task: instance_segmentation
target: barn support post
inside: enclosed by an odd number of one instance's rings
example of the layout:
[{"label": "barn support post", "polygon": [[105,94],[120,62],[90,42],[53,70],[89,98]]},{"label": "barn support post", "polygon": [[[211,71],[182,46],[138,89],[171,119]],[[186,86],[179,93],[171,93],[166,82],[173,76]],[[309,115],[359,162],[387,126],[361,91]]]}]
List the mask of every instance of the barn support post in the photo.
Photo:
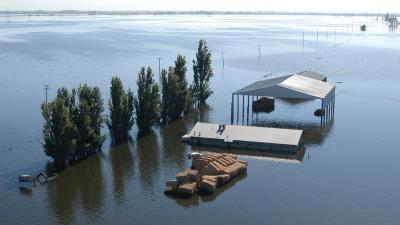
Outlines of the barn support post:
[{"label": "barn support post", "polygon": [[242,124],[244,124],[244,102],[245,104],[244,98],[245,100],[245,95],[242,95]]},{"label": "barn support post", "polygon": [[249,102],[250,98],[249,97],[251,96],[247,95],[247,126],[249,123]]},{"label": "barn support post", "polygon": [[233,124],[234,116],[234,94],[232,94],[231,103],[231,124]]},{"label": "barn support post", "polygon": [[331,100],[328,105],[328,124],[330,124],[331,120]]},{"label": "barn support post", "polygon": [[236,97],[237,95],[237,125],[239,122],[239,96],[237,93]]},{"label": "barn support post", "polygon": [[333,101],[332,114],[332,118],[335,119],[335,110],[336,98],[337,97],[333,96]]},{"label": "barn support post", "polygon": [[[321,113],[321,120],[320,125],[322,129],[323,126],[323,113]],[[321,111],[323,111],[324,100],[322,98],[321,105]]]}]

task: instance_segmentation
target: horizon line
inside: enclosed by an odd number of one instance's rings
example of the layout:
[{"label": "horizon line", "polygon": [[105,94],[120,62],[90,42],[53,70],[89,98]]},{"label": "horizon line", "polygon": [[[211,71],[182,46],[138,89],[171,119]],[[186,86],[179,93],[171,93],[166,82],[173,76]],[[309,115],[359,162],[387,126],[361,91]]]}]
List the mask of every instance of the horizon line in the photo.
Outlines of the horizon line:
[{"label": "horizon line", "polygon": [[42,9],[34,10],[0,10],[0,14],[8,14],[12,13],[15,14],[28,13],[47,14],[51,13],[66,14],[92,14],[94,13],[100,15],[104,14],[107,15],[111,13],[128,14],[241,14],[245,15],[248,14],[271,15],[342,15],[377,16],[381,16],[387,14],[398,16],[400,15],[399,11],[395,13],[383,12],[330,12],[322,11],[318,12],[304,11],[284,11],[250,10],[227,10],[163,10],[76,10],[72,9],[58,10],[40,10]]}]

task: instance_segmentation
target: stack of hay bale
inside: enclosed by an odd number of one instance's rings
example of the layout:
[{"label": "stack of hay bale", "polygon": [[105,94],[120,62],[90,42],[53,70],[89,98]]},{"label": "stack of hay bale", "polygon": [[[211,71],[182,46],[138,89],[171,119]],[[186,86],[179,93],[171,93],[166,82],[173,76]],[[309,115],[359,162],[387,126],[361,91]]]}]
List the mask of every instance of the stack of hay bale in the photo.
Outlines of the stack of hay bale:
[{"label": "stack of hay bale", "polygon": [[217,187],[221,187],[238,176],[247,172],[247,162],[239,159],[234,155],[211,153],[205,155],[197,155],[192,158],[192,169],[188,169],[183,172],[178,173],[175,180],[168,181],[166,184],[165,193],[168,194],[190,196],[199,191],[205,193],[213,193]]}]

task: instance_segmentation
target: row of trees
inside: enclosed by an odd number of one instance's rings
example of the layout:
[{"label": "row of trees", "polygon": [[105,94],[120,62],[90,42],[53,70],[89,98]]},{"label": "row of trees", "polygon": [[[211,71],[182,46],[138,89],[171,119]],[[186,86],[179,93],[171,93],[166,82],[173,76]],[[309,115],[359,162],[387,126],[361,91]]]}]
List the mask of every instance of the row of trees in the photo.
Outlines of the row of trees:
[{"label": "row of trees", "polygon": [[208,49],[205,40],[200,40],[196,60],[193,60],[193,84],[188,87],[186,61],[184,56],[178,55],[174,65],[167,70],[163,69],[160,76],[160,87],[156,82],[151,68],[141,68],[138,74],[137,83],[137,93],[136,97],[130,89],[125,89],[119,77],[113,77],[111,81],[110,93],[111,97],[108,102],[109,116],[105,118],[103,104],[99,88],[83,85],[69,92],[66,88],[59,89],[56,97],[53,101],[43,103],[41,108],[44,121],[43,132],[45,153],[54,159],[56,169],[62,169],[69,163],[79,161],[96,152],[100,151],[105,138],[101,133],[103,122],[107,125],[113,144],[118,145],[127,142],[129,138],[129,133],[136,121],[140,132],[147,132],[154,124],[167,124],[180,118],[191,109],[193,104],[198,105],[205,102],[212,92],[209,86],[210,79],[213,75],[211,64],[211,53]]}]

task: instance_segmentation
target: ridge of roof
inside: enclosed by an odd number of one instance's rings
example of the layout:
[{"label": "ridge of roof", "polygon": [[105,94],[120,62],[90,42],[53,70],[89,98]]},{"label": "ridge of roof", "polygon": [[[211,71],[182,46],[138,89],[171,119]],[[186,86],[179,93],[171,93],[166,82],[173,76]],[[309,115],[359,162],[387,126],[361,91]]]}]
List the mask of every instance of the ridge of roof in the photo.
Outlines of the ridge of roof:
[{"label": "ridge of roof", "polygon": [[[322,78],[327,78],[320,74],[316,73],[312,76],[302,75],[300,74],[306,72],[315,73],[311,71],[304,71],[299,73],[265,80],[257,81],[233,93],[234,94],[248,94],[252,92],[258,92],[258,93],[264,89],[267,89],[273,87],[279,87],[290,90],[299,94],[299,98],[306,96],[310,96],[312,98],[317,98],[322,99],[326,98],[329,94],[335,87],[335,85],[322,81]],[[290,95],[288,92],[288,96],[293,95],[293,92]]]}]

